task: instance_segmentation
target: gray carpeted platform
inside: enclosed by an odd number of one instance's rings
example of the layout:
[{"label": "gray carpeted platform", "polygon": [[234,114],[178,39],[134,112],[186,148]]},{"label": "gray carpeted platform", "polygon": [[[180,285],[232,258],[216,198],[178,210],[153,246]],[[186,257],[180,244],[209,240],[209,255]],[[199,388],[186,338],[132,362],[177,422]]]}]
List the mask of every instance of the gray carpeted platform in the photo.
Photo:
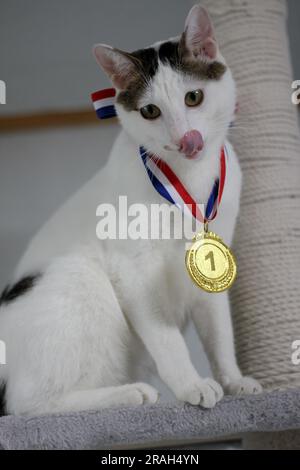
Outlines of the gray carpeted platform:
[{"label": "gray carpeted platform", "polygon": [[98,449],[119,447],[124,448],[137,446],[141,447],[160,446],[179,443],[200,441],[239,435],[249,432],[258,431],[276,431],[300,428],[300,389],[286,391],[265,393],[261,395],[244,397],[225,397],[213,410],[206,410],[185,404],[167,404],[147,405],[133,408],[107,409],[92,412],[72,413],[64,415],[51,415],[39,417],[24,417],[8,416],[0,418],[0,449]]}]

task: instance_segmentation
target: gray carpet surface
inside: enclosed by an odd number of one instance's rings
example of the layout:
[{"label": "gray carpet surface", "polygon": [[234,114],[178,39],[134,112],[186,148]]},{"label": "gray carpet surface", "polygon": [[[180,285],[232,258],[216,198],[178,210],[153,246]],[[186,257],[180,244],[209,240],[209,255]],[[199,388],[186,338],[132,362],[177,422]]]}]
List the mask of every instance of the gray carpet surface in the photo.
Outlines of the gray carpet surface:
[{"label": "gray carpet surface", "polygon": [[0,418],[0,449],[108,449],[116,447],[126,448],[135,445],[148,447],[152,445],[158,446],[170,442],[174,443],[178,442],[220,438],[256,431],[274,431],[294,429],[300,428],[300,389],[284,391],[276,391],[255,396],[239,397],[225,397],[214,409],[208,410],[195,406],[177,403],[165,403],[135,407],[108,409],[97,411],[51,415],[34,417],[8,416]]}]

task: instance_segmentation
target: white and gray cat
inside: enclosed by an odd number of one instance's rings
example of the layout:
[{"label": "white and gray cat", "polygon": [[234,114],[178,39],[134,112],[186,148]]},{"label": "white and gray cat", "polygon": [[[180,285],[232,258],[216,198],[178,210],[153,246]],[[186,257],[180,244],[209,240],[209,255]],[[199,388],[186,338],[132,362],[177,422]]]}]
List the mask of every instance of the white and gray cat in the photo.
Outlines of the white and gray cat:
[{"label": "white and gray cat", "polygon": [[[209,408],[214,406],[223,396],[223,392],[234,394],[258,393],[262,389],[254,379],[242,376],[236,362],[228,293],[208,294],[196,287],[191,281],[184,269],[185,240],[97,240],[95,232],[96,221],[95,212],[99,202],[110,202],[117,205],[119,195],[126,195],[129,202],[164,203],[149,181],[139,155],[139,145],[143,146],[166,161],[198,202],[206,201],[219,170],[219,155],[234,115],[236,95],[233,77],[218,48],[210,18],[203,8],[196,4],[188,15],[183,33],[180,37],[156,43],[150,47],[129,53],[101,44],[94,48],[96,59],[111,79],[117,91],[116,108],[123,129],[114,144],[107,165],[55,213],[31,242],[17,269],[12,283],[2,294],[0,312],[0,338],[5,341],[7,349],[7,364],[0,367],[0,405],[2,413],[31,414],[97,409],[104,407],[157,402],[158,394],[153,387],[141,381],[142,357],[149,356],[159,375],[179,400]],[[217,218],[211,223],[211,229],[220,235],[227,244],[231,243],[239,207],[241,173],[237,159],[232,148],[222,202]],[[192,363],[181,331],[190,316],[194,322],[211,364],[215,379],[200,377]]]}]

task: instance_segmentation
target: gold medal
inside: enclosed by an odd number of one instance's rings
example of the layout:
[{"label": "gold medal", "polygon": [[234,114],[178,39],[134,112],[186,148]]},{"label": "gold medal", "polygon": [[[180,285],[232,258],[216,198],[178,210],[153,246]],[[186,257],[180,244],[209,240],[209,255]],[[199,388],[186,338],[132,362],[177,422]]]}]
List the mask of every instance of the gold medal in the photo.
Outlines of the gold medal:
[{"label": "gold medal", "polygon": [[212,232],[206,231],[197,234],[191,247],[186,253],[185,263],[189,274],[197,286],[208,292],[213,293],[221,292],[231,287],[236,277],[237,269],[235,258],[232,252],[225,244],[219,236]]}]

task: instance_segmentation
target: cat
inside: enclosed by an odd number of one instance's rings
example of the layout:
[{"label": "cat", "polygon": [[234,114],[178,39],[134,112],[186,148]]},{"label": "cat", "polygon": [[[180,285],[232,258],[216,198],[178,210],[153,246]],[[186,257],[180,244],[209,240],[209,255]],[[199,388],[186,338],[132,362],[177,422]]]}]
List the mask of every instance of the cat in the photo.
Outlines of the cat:
[{"label": "cat", "polygon": [[[113,145],[107,165],[58,210],[31,241],[17,268],[11,285],[6,288],[0,300],[0,335],[7,347],[7,364],[0,367],[2,413],[33,415],[47,413],[90,410],[105,407],[154,403],[158,400],[158,392],[141,378],[145,370],[143,360],[152,365],[178,400],[211,409],[225,394],[249,394],[262,392],[257,380],[242,375],[236,362],[228,293],[210,294],[196,287],[184,269],[184,240],[97,240],[95,232],[96,221],[95,212],[100,201],[117,204],[119,195],[126,195],[129,202],[162,203],[162,198],[154,189],[141,162],[139,151],[140,145],[167,162],[197,201],[206,201],[219,171],[219,156],[233,118],[236,100],[235,83],[229,68],[220,52],[210,17],[203,7],[196,4],[188,14],[182,35],[130,53],[103,44],[95,45],[93,54],[116,88],[116,110],[123,128]],[[230,159],[222,201],[217,217],[209,226],[230,246],[238,213],[242,176],[237,158],[229,142]],[[182,333],[188,318],[193,320],[211,364],[214,378],[201,378],[191,361]]]}]

